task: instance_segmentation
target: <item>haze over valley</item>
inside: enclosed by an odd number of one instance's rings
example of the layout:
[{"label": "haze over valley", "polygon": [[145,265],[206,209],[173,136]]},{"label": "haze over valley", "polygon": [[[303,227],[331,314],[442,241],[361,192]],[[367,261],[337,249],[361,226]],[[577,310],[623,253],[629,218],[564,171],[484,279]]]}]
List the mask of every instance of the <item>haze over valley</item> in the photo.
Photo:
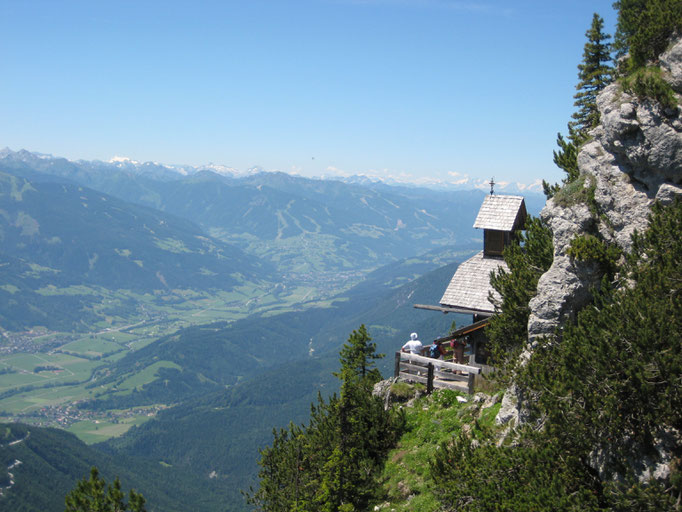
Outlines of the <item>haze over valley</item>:
[{"label": "haze over valley", "polygon": [[[258,173],[237,178],[204,170],[186,175],[158,166],[160,170],[57,158],[5,149],[0,160],[0,226],[3,240],[0,270],[0,408],[2,420],[67,429],[89,444],[110,440],[105,450],[192,469],[201,478],[213,474],[213,499],[227,492],[230,502],[240,503],[238,490],[254,484],[256,448],[267,443],[272,428],[304,416],[318,391],[333,392],[337,385],[332,378],[338,350],[349,332],[364,322],[370,328],[381,350],[392,351],[411,330],[418,329],[426,339],[441,335],[458,316],[436,317],[413,309],[414,302],[434,303],[458,262],[479,250],[481,237],[471,226],[484,191],[453,191],[296,177],[281,173]],[[537,213],[545,198],[529,195],[528,207]]]}]

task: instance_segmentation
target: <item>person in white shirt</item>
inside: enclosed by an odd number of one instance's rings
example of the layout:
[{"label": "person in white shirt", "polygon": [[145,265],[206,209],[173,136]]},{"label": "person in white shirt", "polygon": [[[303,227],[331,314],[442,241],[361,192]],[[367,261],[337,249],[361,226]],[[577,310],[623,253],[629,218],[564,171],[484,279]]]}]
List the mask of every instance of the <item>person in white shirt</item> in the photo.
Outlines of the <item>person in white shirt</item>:
[{"label": "person in white shirt", "polygon": [[419,342],[417,333],[411,333],[410,337],[411,339],[402,346],[402,352],[409,352],[413,354],[421,355],[423,346],[420,340]]}]

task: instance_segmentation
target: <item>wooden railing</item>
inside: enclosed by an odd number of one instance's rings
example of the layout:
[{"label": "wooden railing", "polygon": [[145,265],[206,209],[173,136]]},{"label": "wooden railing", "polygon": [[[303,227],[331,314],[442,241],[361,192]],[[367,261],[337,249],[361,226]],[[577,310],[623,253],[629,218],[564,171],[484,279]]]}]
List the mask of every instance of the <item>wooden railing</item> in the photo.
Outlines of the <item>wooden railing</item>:
[{"label": "wooden railing", "polygon": [[395,355],[395,367],[394,376],[409,381],[426,383],[427,393],[431,393],[434,388],[445,388],[473,393],[475,375],[482,373],[480,367],[454,363],[447,361],[399,351]]}]

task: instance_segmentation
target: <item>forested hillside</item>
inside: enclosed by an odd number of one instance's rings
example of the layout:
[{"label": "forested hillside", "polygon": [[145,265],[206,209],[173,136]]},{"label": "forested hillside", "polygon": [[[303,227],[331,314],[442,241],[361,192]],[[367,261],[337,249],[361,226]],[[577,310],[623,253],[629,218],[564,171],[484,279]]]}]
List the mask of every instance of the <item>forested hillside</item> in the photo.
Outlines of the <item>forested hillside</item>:
[{"label": "forested hillside", "polygon": [[[452,322],[466,320],[458,315],[438,315],[412,308],[415,302],[426,302],[442,292],[442,283],[449,279],[457,266],[453,264],[441,268],[396,289],[371,294],[363,287],[348,293],[349,300],[328,311],[311,311],[297,317],[299,329],[298,345],[280,338],[279,328],[291,324],[291,315],[241,322],[244,328],[256,320],[272,340],[263,340],[245,348],[246,353],[258,354],[264,361],[260,370],[242,371],[244,377],[227,391],[217,391],[192,400],[160,413],[156,419],[129,431],[126,435],[112,440],[103,448],[112,453],[135,454],[170,463],[204,475],[216,472],[215,485],[225,485],[231,492],[230,510],[244,510],[244,504],[238,490],[254,485],[257,469],[255,452],[269,441],[273,427],[284,427],[291,421],[298,423],[304,421],[319,392],[325,397],[339,390],[338,380],[331,374],[338,370],[338,348],[351,331],[364,321],[380,352],[388,354],[388,358],[375,362],[385,376],[391,375],[393,368],[392,354],[404,343],[412,330],[417,330],[425,341],[446,334]],[[139,396],[153,396],[154,388],[141,390]],[[260,349],[272,342],[279,348]],[[308,352],[312,337],[314,352]]]},{"label": "forested hillside", "polygon": [[[380,351],[390,354],[401,346],[412,330],[417,330],[425,341],[446,333],[452,322],[464,320],[458,315],[437,315],[412,308],[415,302],[429,302],[442,293],[442,287],[455,271],[456,263],[441,267],[416,280],[414,276],[438,265],[441,255],[434,255],[395,263],[371,273],[364,282],[337,298],[332,307],[248,318],[227,326],[223,323],[188,327],[132,352],[115,363],[96,372],[96,379],[84,386],[93,394],[73,408],[85,415],[100,414],[104,420],[112,410],[157,410],[157,404],[176,404],[171,408],[159,410],[155,418],[98,448],[118,460],[122,457],[143,457],[130,460],[131,469],[144,468],[146,463],[170,467],[196,475],[207,487],[205,500],[194,504],[194,510],[245,510],[240,490],[256,484],[258,448],[268,443],[273,426],[286,426],[290,421],[304,421],[319,392],[326,396],[338,390],[338,380],[331,374],[338,369],[338,348],[359,323],[367,322]],[[108,482],[118,474],[125,488],[142,488],[135,478],[109,471],[102,459],[92,459]],[[15,490],[28,500],[30,482],[17,473]],[[158,488],[174,484],[171,476],[159,473]],[[379,362],[385,376],[393,371],[391,357]],[[123,419],[112,426],[102,420],[96,433],[125,424]],[[156,497],[143,492],[151,508],[159,506]],[[137,375],[153,374],[150,383],[139,383]],[[81,478],[88,473],[87,464],[80,464],[84,471],[70,476]],[[215,496],[221,497],[221,508],[215,508]],[[44,492],[57,500],[57,490]],[[45,447],[43,455],[52,457],[50,447]],[[52,470],[45,469],[43,478],[48,479]],[[66,485],[61,476],[54,479]]]},{"label": "forested hillside", "polygon": [[3,424],[0,428],[0,510],[18,512],[62,512],[64,508],[64,497],[79,479],[89,474],[91,467],[97,466],[104,477],[111,482],[117,475],[125,488],[133,488],[141,492],[148,499],[147,511],[221,510],[221,504],[226,498],[204,478],[187,472],[135,457],[111,456],[87,446],[73,435],[58,429],[45,429],[19,424]]},{"label": "forested hillside", "polygon": [[[103,163],[41,157],[24,151],[17,152],[5,151],[0,156],[0,169],[33,180],[67,181],[80,184],[130,202],[159,210],[194,222],[211,235],[271,262],[291,278],[315,278],[309,273],[336,273],[377,268],[389,262],[419,254],[438,247],[465,244],[478,236],[472,227],[474,214],[485,192],[479,191],[443,191],[376,184],[356,184],[291,176],[283,173],[263,173],[237,178],[205,170],[184,176],[164,166],[150,164],[129,168]],[[544,201],[539,194],[528,194],[527,201],[530,211],[538,211]]]},{"label": "forested hillside", "polygon": [[[0,324],[4,330],[18,331],[39,325],[55,330],[82,330],[109,315],[123,315],[126,309],[136,310],[134,294],[167,295],[181,289],[231,291],[240,286],[272,282],[276,279],[275,269],[269,264],[246,254],[238,248],[209,237],[194,223],[152,209],[135,205],[74,184],[34,181],[0,172],[0,234],[2,241],[0,252]],[[111,303],[98,305],[111,291],[126,290],[129,295],[117,310]]]}]

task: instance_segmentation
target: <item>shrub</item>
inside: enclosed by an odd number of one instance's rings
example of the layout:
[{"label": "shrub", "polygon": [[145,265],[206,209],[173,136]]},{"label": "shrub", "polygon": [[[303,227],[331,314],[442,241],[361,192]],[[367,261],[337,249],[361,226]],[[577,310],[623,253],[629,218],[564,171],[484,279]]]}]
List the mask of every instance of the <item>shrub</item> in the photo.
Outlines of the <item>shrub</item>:
[{"label": "shrub", "polygon": [[391,385],[390,390],[392,396],[400,400],[406,400],[411,398],[415,396],[416,392],[415,387],[405,382],[397,382]]},{"label": "shrub", "polygon": [[677,100],[674,91],[669,83],[663,79],[660,68],[653,66],[639,68],[630,74],[620,79],[620,82],[624,91],[636,95],[639,99],[650,98],[656,100],[665,108],[677,112]]},{"label": "shrub", "polygon": [[[556,205],[567,208],[579,204],[586,204],[595,217],[598,213],[598,210],[595,199],[596,182],[592,176],[587,178],[583,175],[574,181],[568,183],[554,194],[554,201]],[[586,179],[589,179],[589,183],[586,187]]]},{"label": "shrub", "polygon": [[596,262],[604,273],[609,276],[613,276],[617,270],[617,263],[622,253],[617,245],[609,244],[595,236],[590,234],[577,236],[571,240],[570,245],[567,252],[570,257],[576,260],[585,262],[590,261]]}]

